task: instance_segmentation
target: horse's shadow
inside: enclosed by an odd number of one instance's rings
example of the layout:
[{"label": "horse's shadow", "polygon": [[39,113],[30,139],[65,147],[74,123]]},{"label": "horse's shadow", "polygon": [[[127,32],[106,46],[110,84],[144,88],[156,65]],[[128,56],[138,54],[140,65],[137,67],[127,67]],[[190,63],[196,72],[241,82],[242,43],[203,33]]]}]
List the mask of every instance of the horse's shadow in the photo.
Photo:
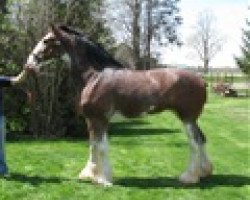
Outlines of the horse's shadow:
[{"label": "horse's shadow", "polygon": [[160,128],[144,127],[146,126],[141,127],[141,125],[147,125],[148,123],[144,121],[134,120],[130,121],[120,122],[112,122],[109,128],[109,135],[114,136],[121,136],[125,137],[129,136],[148,135],[156,135],[169,134],[180,133],[181,131],[182,130],[177,128],[175,129],[164,128]]},{"label": "horse's shadow", "polygon": [[37,186],[41,184],[59,184],[65,181],[70,181],[70,179],[54,176],[49,177],[34,175],[35,176],[21,174],[19,173],[12,173],[6,177],[4,178],[8,181],[14,181],[24,183],[28,183],[34,186]]},{"label": "horse's shadow", "polygon": [[[133,187],[142,189],[159,188],[192,189],[201,188],[199,189],[204,189],[223,186],[224,187],[241,187],[246,185],[250,185],[250,177],[241,175],[214,175],[210,177],[202,180],[199,184],[185,185],[179,182],[177,178],[169,177],[157,177],[153,178],[141,177],[137,177],[115,178],[114,185],[118,186],[127,187]],[[41,184],[60,184],[66,181],[66,182],[70,181],[74,181],[78,182],[78,179],[72,179],[61,177],[53,176],[49,177],[35,175],[35,176],[26,175],[18,173],[11,173],[8,177],[4,178],[8,181],[14,181],[24,183],[28,183],[34,186],[38,186]]]},{"label": "horse's shadow", "polygon": [[144,177],[146,178],[137,177],[117,178],[116,182],[115,180],[115,185],[119,185],[125,187],[134,187],[143,189],[156,188],[170,188],[195,189],[197,188],[204,189],[223,186],[224,187],[241,187],[245,185],[250,185],[250,177],[241,175],[223,175],[218,174],[205,179],[202,179],[200,183],[188,185],[183,184],[179,182],[177,178],[169,177],[162,177],[150,178]]}]

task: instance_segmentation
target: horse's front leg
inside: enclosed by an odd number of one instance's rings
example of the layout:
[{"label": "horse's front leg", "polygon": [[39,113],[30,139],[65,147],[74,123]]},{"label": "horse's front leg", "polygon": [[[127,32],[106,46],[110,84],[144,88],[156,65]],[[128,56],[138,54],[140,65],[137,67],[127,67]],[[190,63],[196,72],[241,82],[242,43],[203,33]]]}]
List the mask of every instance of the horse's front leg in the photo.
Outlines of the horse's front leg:
[{"label": "horse's front leg", "polygon": [[111,167],[109,163],[108,152],[108,144],[106,130],[107,132],[107,125],[108,125],[107,121],[103,120],[95,119],[88,119],[86,120],[87,122],[88,128],[90,135],[90,152],[89,159],[86,166],[85,167],[81,172],[79,176],[80,179],[90,178],[91,179],[95,182],[99,184],[104,184],[102,185],[108,186],[112,185],[112,180]]}]

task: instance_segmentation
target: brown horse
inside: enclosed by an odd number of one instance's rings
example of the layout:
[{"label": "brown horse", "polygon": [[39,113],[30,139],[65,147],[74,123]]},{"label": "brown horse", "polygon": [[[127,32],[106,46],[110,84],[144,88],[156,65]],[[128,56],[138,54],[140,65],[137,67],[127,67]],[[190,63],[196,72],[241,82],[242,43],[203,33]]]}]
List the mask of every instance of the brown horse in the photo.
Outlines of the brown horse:
[{"label": "brown horse", "polygon": [[191,149],[191,156],[190,163],[187,169],[179,178],[182,183],[198,183],[201,177],[206,177],[212,173],[212,166],[206,153],[205,146],[206,138],[197,124],[197,120],[203,109],[206,99],[206,87],[204,82],[199,76],[183,70],[165,69],[156,69],[145,71],[137,71],[124,68],[120,63],[113,59],[101,45],[90,40],[80,32],[65,26],[52,26],[50,30],[45,37],[41,39],[29,56],[26,65],[38,72],[40,71],[39,63],[53,57],[60,56],[71,63],[72,71],[77,87],[79,94],[79,108],[86,118],[89,132],[90,144],[90,154],[88,162],[79,175],[79,179],[91,178],[94,182],[105,185],[112,185],[111,169],[108,158],[108,149],[107,134],[108,124],[113,114],[117,111],[127,117],[135,117],[145,113],[156,113],[167,109],[173,111],[180,119],[186,127]]}]

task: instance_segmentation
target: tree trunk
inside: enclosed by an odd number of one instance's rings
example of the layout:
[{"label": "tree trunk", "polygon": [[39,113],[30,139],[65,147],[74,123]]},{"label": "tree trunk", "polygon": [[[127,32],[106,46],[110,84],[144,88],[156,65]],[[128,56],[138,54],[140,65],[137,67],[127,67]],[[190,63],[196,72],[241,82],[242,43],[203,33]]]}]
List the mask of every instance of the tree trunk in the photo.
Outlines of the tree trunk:
[{"label": "tree trunk", "polygon": [[152,0],[148,0],[147,5],[147,31],[146,48],[146,63],[145,67],[146,69],[150,69],[151,67],[151,47],[152,31]]},{"label": "tree trunk", "polygon": [[204,73],[208,73],[209,63],[209,53],[208,40],[206,39],[204,39],[203,44],[204,44],[203,49],[204,47],[204,53],[203,51],[204,57],[203,61],[204,67],[203,65],[204,69]]},{"label": "tree trunk", "polygon": [[141,7],[139,0],[135,0],[134,4],[133,17],[132,37],[133,53],[133,58],[134,64],[136,69],[141,69],[140,60],[140,29],[139,22]]},{"label": "tree trunk", "polygon": [[207,74],[209,70],[209,61],[210,60],[206,59],[204,61],[204,67],[203,65],[204,69],[204,73],[206,73]]}]

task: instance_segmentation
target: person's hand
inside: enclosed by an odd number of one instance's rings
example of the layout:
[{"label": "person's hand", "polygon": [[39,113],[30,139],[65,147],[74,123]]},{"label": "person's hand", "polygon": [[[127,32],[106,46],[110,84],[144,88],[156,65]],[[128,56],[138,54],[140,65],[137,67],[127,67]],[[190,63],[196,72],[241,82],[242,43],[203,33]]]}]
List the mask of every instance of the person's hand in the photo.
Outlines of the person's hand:
[{"label": "person's hand", "polygon": [[10,78],[11,83],[12,85],[16,85],[23,82],[27,77],[27,75],[33,72],[33,67],[28,65],[25,65],[24,68],[21,73],[16,76]]}]

